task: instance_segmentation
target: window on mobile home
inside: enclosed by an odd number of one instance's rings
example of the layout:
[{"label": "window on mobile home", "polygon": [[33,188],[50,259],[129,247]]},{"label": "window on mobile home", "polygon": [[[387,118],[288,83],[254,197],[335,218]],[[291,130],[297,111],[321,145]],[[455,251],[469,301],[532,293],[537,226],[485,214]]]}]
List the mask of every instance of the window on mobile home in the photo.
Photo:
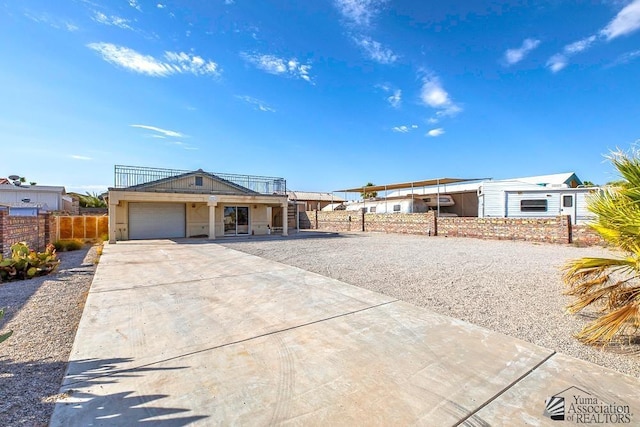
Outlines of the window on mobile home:
[{"label": "window on mobile home", "polygon": [[399,204],[397,204],[393,206],[393,211],[396,212],[400,212],[401,210],[401,205]]},{"label": "window on mobile home", "polygon": [[563,195],[563,207],[573,207],[573,196],[569,195],[565,195],[564,197]]},{"label": "window on mobile home", "polygon": [[376,211],[376,207],[371,207],[370,209],[370,213],[375,213]]},{"label": "window on mobile home", "polygon": [[531,199],[529,200],[521,200],[520,205],[520,210],[523,212],[547,212],[547,199]]}]

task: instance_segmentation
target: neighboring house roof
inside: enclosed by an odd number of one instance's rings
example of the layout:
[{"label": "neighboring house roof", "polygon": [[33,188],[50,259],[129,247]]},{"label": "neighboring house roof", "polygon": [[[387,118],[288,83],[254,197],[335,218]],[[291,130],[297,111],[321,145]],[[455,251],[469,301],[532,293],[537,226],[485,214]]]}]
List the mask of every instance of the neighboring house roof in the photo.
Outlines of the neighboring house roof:
[{"label": "neighboring house roof", "polygon": [[0,178],[0,185],[5,184],[11,184],[11,182],[6,178]]},{"label": "neighboring house roof", "polygon": [[560,185],[565,184],[571,187],[573,182],[577,186],[582,185],[582,182],[577,176],[574,172],[566,172],[557,174],[543,175],[527,177],[515,178],[509,179],[503,181],[516,181],[529,183],[539,185]]},{"label": "neighboring house roof", "polygon": [[53,193],[66,194],[65,187],[61,186],[55,186],[33,185],[35,186],[27,185],[23,185],[19,186],[11,184],[0,184],[0,191],[17,192],[49,192]]},{"label": "neighboring house roof", "polygon": [[344,199],[331,193],[325,192],[316,192],[294,191],[288,191],[287,194],[290,200],[315,201],[341,202],[345,200]]}]

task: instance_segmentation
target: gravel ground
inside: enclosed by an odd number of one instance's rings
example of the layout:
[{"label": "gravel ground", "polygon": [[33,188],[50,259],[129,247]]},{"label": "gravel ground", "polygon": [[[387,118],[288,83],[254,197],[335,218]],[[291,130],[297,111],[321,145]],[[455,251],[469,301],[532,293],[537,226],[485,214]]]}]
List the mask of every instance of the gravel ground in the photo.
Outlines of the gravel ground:
[{"label": "gravel ground", "polygon": [[49,422],[70,354],[76,331],[95,269],[96,246],[77,251],[60,253],[61,262],[57,273],[29,280],[4,283],[0,284],[0,307],[5,307],[5,315],[0,332],[14,330],[13,335],[6,341],[0,344],[0,426],[46,426]]},{"label": "gravel ground", "polygon": [[306,233],[306,238],[290,239],[273,238],[266,239],[218,240],[224,246],[311,271],[387,295],[566,354],[633,376],[640,378],[640,342],[638,338],[604,348],[584,346],[572,336],[589,320],[590,315],[567,315],[563,309],[571,299],[561,294],[564,288],[560,268],[567,260],[587,256],[613,256],[614,252],[598,247],[582,248],[570,245],[535,244],[520,242],[371,233],[341,234],[335,237],[319,237],[317,233]]}]

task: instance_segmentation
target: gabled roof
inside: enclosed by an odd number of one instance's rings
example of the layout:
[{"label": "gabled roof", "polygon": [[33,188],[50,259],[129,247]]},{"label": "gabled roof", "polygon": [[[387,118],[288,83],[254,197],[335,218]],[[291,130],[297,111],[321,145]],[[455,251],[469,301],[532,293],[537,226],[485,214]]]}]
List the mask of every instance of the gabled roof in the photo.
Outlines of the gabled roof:
[{"label": "gabled roof", "polygon": [[340,197],[328,192],[316,192],[294,191],[288,191],[287,194],[290,200],[315,201],[341,202],[345,200]]},{"label": "gabled roof", "polygon": [[[131,190],[135,191],[146,190],[151,190],[155,188],[158,190],[167,190],[161,185],[191,177],[206,177],[212,180],[223,184],[233,189],[239,193],[246,194],[261,194],[257,192],[230,181],[222,178],[214,174],[199,169],[197,170],[184,173],[169,177],[147,182],[142,184],[135,185],[124,188],[121,190]],[[186,188],[180,188],[176,190],[188,192],[190,189]],[[191,192],[195,190],[191,189]]]}]

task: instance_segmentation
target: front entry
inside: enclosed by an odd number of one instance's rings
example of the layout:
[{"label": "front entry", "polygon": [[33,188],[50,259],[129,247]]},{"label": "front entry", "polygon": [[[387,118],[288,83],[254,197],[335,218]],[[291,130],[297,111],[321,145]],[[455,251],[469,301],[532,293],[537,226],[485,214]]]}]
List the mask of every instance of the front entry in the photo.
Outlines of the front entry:
[{"label": "front entry", "polygon": [[245,235],[249,234],[249,207],[233,206],[224,206],[224,235]]}]

